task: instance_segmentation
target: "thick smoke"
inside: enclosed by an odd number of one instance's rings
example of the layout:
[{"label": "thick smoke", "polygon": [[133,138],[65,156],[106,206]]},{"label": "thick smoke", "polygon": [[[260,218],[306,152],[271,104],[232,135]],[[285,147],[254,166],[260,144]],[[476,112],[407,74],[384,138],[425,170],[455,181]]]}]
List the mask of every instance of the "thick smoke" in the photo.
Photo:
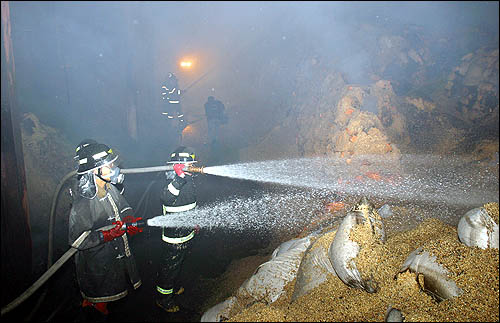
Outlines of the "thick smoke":
[{"label": "thick smoke", "polygon": [[[123,149],[135,143],[148,147],[155,145],[173,146],[168,127],[159,114],[160,84],[170,70],[178,73],[181,87],[187,87],[204,74],[209,73],[191,89],[184,99],[186,112],[192,121],[203,114],[203,104],[209,94],[222,99],[228,108],[252,109],[268,115],[261,123],[268,128],[282,116],[295,85],[294,80],[309,59],[314,57],[344,73],[348,83],[368,83],[367,72],[378,40],[366,26],[379,26],[395,33],[409,26],[417,26],[432,37],[455,37],[458,44],[472,30],[480,30],[498,42],[498,2],[196,2],[11,2],[11,10],[17,87],[21,110],[35,112],[43,122],[63,130],[75,145],[81,138],[92,137]],[[188,72],[179,70],[178,61],[185,56],[195,57],[196,69]],[[129,125],[137,121],[137,137],[130,134]]]}]

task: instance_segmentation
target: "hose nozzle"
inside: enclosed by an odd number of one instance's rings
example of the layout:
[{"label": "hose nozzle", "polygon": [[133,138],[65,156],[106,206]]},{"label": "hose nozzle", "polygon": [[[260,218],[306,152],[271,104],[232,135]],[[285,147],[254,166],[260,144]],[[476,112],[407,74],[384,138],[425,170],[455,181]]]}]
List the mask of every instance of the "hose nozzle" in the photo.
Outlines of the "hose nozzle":
[{"label": "hose nozzle", "polygon": [[188,172],[192,172],[204,174],[204,168],[203,166],[199,167],[192,166],[188,166],[186,170]]},{"label": "hose nozzle", "polygon": [[120,228],[123,230],[125,230],[130,226],[141,228],[148,226],[145,220],[140,220],[135,222],[130,223],[126,223]]}]

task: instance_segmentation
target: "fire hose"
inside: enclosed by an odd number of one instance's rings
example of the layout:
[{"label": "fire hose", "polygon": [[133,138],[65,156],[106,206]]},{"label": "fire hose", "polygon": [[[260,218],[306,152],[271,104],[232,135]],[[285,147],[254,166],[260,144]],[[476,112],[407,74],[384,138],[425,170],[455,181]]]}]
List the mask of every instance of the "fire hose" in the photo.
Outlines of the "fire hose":
[{"label": "fire hose", "polygon": [[[10,303],[4,307],[1,311],[1,315],[3,315],[15,308],[42,286],[59,268],[77,252],[79,247],[91,232],[91,230],[83,232],[75,241],[71,246],[71,248],[64,254],[34,283],[22,294]],[[125,231],[129,226],[140,227],[145,227],[148,223],[145,221],[140,221],[142,220],[129,224],[125,224],[120,228]],[[114,227],[113,225],[108,225],[96,230],[102,230],[102,231],[110,229]]]},{"label": "fire hose", "polygon": [[[71,246],[71,248],[65,253],[52,265],[52,249],[53,231],[55,211],[59,194],[65,182],[76,175],[76,171],[72,171],[64,176],[57,188],[52,204],[49,222],[49,252],[48,261],[49,267],[47,271],[24,292],[18,297],[1,309],[1,316],[11,311],[27,299],[47,281],[55,272],[77,252],[79,247],[91,232],[90,230],[83,232],[75,241]],[[121,173],[127,174],[164,171],[169,171],[173,170],[173,164],[168,164],[170,165],[151,167],[139,168],[121,169]],[[204,173],[203,167],[188,166],[185,170],[187,172],[191,172]],[[147,225],[146,221],[139,221],[128,225],[143,227]],[[106,230],[114,226],[105,226],[107,227],[100,228],[97,230]],[[126,229],[127,224],[123,224],[122,229]]]},{"label": "fire hose", "polygon": [[[140,173],[149,172],[168,171],[172,171],[173,169],[173,164],[168,164],[170,165],[139,168],[122,169],[121,168],[120,173],[127,174]],[[183,170],[187,172],[204,173],[204,167],[197,167],[189,165]]]},{"label": "fire hose", "polygon": [[70,249],[60,258],[33,284],[22,294],[14,300],[7,305],[1,309],[1,316],[9,312],[20,304],[30,296],[40,287],[69,259],[76,253],[78,247],[85,239],[89,235],[91,231],[90,230],[82,233],[72,245]]}]

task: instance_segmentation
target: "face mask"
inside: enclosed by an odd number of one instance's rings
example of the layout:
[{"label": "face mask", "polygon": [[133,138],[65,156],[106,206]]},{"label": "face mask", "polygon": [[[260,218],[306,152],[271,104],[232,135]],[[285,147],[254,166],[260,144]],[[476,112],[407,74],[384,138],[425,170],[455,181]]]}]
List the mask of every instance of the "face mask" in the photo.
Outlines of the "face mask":
[{"label": "face mask", "polygon": [[118,167],[113,167],[112,169],[111,167],[111,172],[109,176],[110,182],[113,184],[119,184],[123,183],[124,179],[124,174],[121,174],[120,172],[120,168]]}]

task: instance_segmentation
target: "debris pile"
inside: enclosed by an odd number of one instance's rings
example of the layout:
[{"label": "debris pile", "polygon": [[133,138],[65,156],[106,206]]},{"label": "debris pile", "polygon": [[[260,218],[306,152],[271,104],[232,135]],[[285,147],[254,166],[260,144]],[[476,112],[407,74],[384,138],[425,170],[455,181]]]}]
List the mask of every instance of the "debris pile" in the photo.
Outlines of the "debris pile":
[{"label": "debris pile", "polygon": [[[280,297],[274,301],[258,300],[232,311],[228,301],[225,315],[218,316],[217,320],[238,321],[384,321],[386,316],[397,317],[406,321],[498,321],[499,291],[498,249],[488,248],[469,247],[459,241],[456,228],[431,217],[412,229],[389,234],[385,243],[377,246],[378,252],[367,252],[356,257],[356,263],[359,268],[369,268],[375,261],[369,255],[377,256],[377,267],[372,272],[372,279],[378,283],[376,293],[369,293],[362,289],[350,287],[325,267],[321,272],[324,279],[306,290],[298,293],[297,288],[303,288],[312,281],[304,281],[304,277],[295,279],[286,285]],[[318,248],[326,249],[331,246],[336,230],[332,229],[320,234],[313,240],[329,242],[324,246],[313,242],[304,255],[302,262],[309,260],[308,253]],[[498,203],[488,203],[483,207],[493,219],[498,220]],[[309,266],[318,272],[319,267]],[[419,256],[420,262],[413,261]]]}]

